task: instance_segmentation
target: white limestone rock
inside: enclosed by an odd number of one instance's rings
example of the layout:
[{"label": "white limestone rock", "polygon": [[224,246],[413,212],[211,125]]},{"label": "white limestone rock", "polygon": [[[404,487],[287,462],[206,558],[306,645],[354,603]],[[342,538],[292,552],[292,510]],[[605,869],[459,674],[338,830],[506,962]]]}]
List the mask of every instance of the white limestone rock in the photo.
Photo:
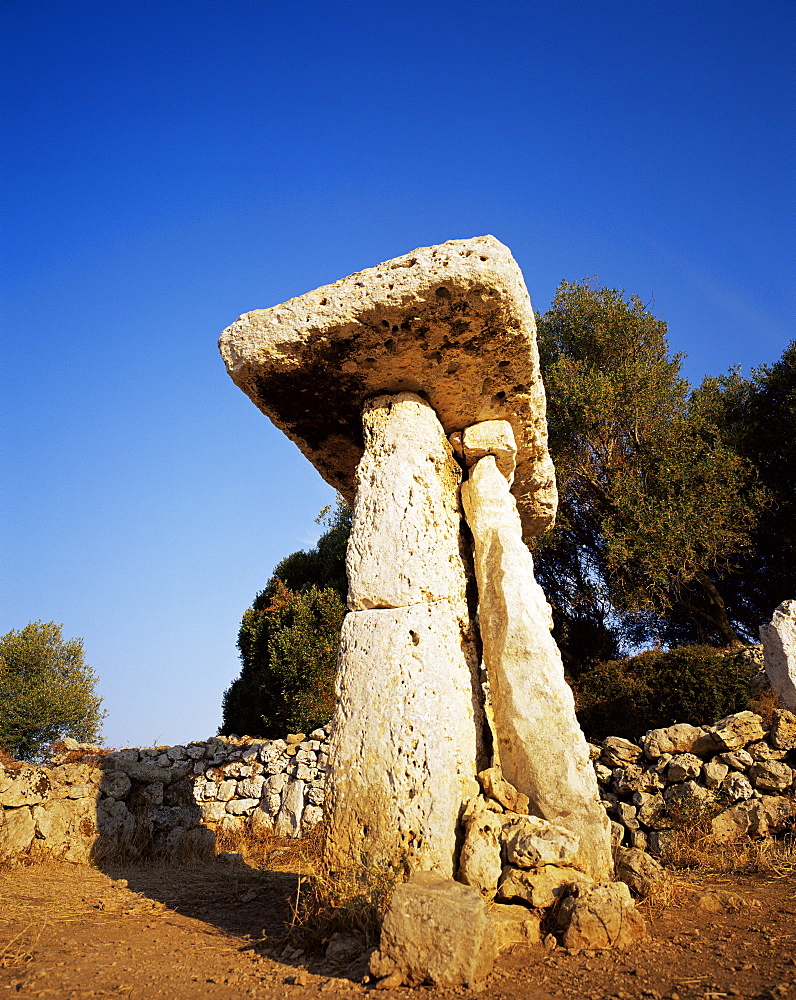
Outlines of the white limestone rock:
[{"label": "white limestone rock", "polygon": [[542,939],[541,930],[542,916],[522,904],[502,903],[494,903],[487,911],[495,929],[496,947],[499,953],[515,945],[539,945]]},{"label": "white limestone rock", "polygon": [[771,623],[760,626],[759,632],[764,648],[764,664],[772,689],[786,709],[796,712],[796,600],[788,600],[779,605],[775,611]]},{"label": "white limestone rock", "polygon": [[408,882],[397,886],[384,918],[378,951],[370,959],[370,974],[382,979],[384,986],[419,986],[427,983],[437,987],[478,986],[492,971],[496,948],[495,928],[480,893],[474,888],[440,877],[437,873],[422,871],[414,874]]},{"label": "white limestone rock", "polygon": [[666,776],[668,782],[675,783],[687,780],[699,778],[702,768],[702,762],[696,755],[688,753],[676,754],[672,759],[667,769]]},{"label": "white limestone rock", "polygon": [[553,467],[548,453],[544,391],[539,370],[534,315],[522,275],[508,248],[489,235],[422,248],[276,306],[244,314],[221,335],[219,347],[230,377],[272,421],[292,439],[325,479],[351,502],[354,498],[354,472],[362,453],[360,414],[365,401],[379,393],[424,392],[448,434],[492,418],[510,421],[517,444],[517,466],[514,485],[526,535],[538,535],[553,523],[557,499]]},{"label": "white limestone rock", "polygon": [[374,860],[397,862],[405,852],[413,869],[430,868],[450,877],[454,872],[459,818],[464,803],[479,792],[475,777],[482,751],[474,700],[478,676],[477,648],[455,608],[446,600],[403,608],[350,612],[343,621],[337,677],[337,709],[331,741],[325,803],[328,826],[325,854],[332,867],[342,868],[365,853]]},{"label": "white limestone rock", "polygon": [[535,868],[548,865],[576,866],[579,852],[579,839],[574,833],[560,824],[552,823],[538,817],[530,816],[518,817],[505,828],[504,835],[508,863],[518,868]]},{"label": "white limestone rock", "polygon": [[292,781],[288,784],[282,798],[281,807],[274,823],[274,831],[277,836],[297,838],[301,836],[301,823],[305,802],[304,798],[305,784],[301,779]]},{"label": "white limestone rock", "polygon": [[761,739],[764,735],[764,731],[761,717],[752,711],[743,711],[727,716],[706,729],[716,745],[717,752],[728,752],[740,749],[751,743]]},{"label": "white limestone rock", "polygon": [[474,465],[479,459],[488,455],[494,456],[498,469],[511,486],[513,481],[516,464],[516,444],[511,424],[505,420],[493,420],[482,422],[465,427],[459,436],[460,449],[468,467]]},{"label": "white limestone rock", "polygon": [[651,730],[644,735],[640,741],[646,756],[649,760],[655,760],[666,754],[690,753],[700,755],[707,755],[715,751],[715,744],[708,737],[704,727],[698,727],[685,723],[680,723],[669,727]]},{"label": "white limestone rock", "polygon": [[769,741],[776,750],[786,751],[796,749],[796,714],[785,709],[776,709],[773,713],[771,729],[769,733]]},{"label": "white limestone rock", "polygon": [[27,850],[33,840],[36,828],[31,809],[25,806],[14,808],[0,809],[0,859],[14,856]]},{"label": "white limestone rock", "polygon": [[464,884],[475,887],[485,895],[494,896],[502,871],[502,833],[506,815],[483,808],[470,817],[466,825],[466,834],[460,857],[460,865],[458,877]]},{"label": "white limestone rock", "polygon": [[510,902],[520,900],[535,908],[543,909],[553,904],[559,897],[563,897],[571,885],[577,884],[592,885],[594,880],[577,869],[565,866],[547,865],[534,869],[519,869],[512,866],[504,867],[496,899]]},{"label": "white limestone rock", "polygon": [[461,512],[457,493],[462,473],[434,411],[424,400],[410,392],[391,396],[380,396],[368,402],[362,412],[366,450],[357,469],[358,491],[346,560],[348,580],[348,606],[353,610],[406,607],[411,604],[445,599],[465,605],[466,576],[461,548]]},{"label": "white limestone rock", "polygon": [[563,935],[563,945],[571,950],[580,949],[628,948],[646,936],[647,930],[645,921],[635,908],[627,885],[623,882],[601,884],[591,887],[577,887],[561,903],[556,913],[557,928]]},{"label": "white limestone rock", "polygon": [[601,759],[603,763],[611,767],[623,767],[629,764],[635,765],[642,755],[642,748],[635,743],[620,737],[609,736],[604,740]]},{"label": "white limestone rock", "polygon": [[467,519],[474,538],[483,657],[489,678],[499,757],[506,779],[529,798],[533,813],[569,828],[580,840],[579,864],[598,880],[611,872],[610,821],[600,803],[596,778],[590,761],[587,743],[576,718],[572,692],[565,680],[560,654],[550,633],[552,619],[549,606],[534,576],[532,556],[523,541],[519,517],[505,477],[498,471],[494,457],[488,455],[476,462],[461,490]]}]

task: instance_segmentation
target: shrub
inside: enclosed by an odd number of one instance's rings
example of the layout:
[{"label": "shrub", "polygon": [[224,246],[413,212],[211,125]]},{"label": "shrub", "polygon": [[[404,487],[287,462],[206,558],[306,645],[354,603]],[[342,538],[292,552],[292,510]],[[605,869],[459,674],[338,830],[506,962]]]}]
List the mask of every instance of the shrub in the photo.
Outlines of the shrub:
[{"label": "shrub", "polygon": [[668,726],[676,722],[703,725],[745,707],[749,697],[749,684],[756,671],[755,666],[745,660],[741,650],[724,650],[709,646],[685,646],[667,651],[650,651],[622,660],[599,663],[583,675],[577,686],[576,696],[579,722],[589,737],[600,739],[612,734],[634,740],[650,729]]},{"label": "shrub", "polygon": [[281,738],[286,732],[309,731],[328,722],[334,711],[334,682],[339,639],[345,608],[337,591],[331,587],[322,590],[312,586],[301,592],[292,592],[276,577],[244,614],[238,642],[242,663],[241,674],[224,693],[222,735],[241,734],[271,738]]},{"label": "shrub", "polygon": [[54,622],[30,622],[19,630],[12,630],[0,638],[0,747],[16,758],[35,762],[43,759],[50,743],[67,736],[86,741],[99,738],[105,713],[101,707],[102,700],[95,692],[97,678],[92,668],[84,662],[83,639],[64,639],[61,625]]}]

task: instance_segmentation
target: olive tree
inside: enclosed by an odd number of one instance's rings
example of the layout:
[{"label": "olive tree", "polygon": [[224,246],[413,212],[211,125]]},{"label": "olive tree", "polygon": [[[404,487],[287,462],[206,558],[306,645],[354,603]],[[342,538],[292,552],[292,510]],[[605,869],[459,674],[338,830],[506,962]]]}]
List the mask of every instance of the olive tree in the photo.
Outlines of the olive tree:
[{"label": "olive tree", "polygon": [[100,734],[102,721],[106,714],[101,707],[102,700],[95,692],[97,678],[92,668],[85,663],[82,638],[64,639],[60,623],[39,621],[29,623],[19,630],[12,630],[0,638],[0,747],[15,758],[32,761],[42,759],[50,743],[68,736],[83,741],[96,740]]}]

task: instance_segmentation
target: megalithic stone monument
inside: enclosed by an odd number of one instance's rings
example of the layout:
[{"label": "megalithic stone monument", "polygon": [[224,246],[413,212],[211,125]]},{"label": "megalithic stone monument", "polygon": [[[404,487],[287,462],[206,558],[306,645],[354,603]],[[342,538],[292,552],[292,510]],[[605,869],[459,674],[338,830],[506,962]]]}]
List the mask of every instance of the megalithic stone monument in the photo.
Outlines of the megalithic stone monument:
[{"label": "megalithic stone monument", "polygon": [[[542,533],[553,521],[557,502],[553,467],[547,448],[544,391],[539,370],[533,314],[521,272],[506,246],[488,236],[418,250],[269,309],[244,314],[222,334],[219,346],[230,376],[353,505],[354,519],[347,560],[350,612],[345,621],[338,664],[338,695],[327,787],[327,860],[340,868],[363,855],[454,874],[461,840],[460,818],[490,749],[476,610],[480,602],[483,637],[498,635],[504,624],[483,619],[504,612],[492,597],[492,574],[521,565],[523,584],[504,596],[535,602],[533,615],[513,615],[510,628],[532,633],[513,642],[511,656],[491,654],[495,695],[507,701],[494,712],[497,739],[515,782],[540,817],[571,826],[583,845],[579,862],[584,871],[599,879],[610,870],[607,827],[593,773],[580,767],[587,750],[549,633],[549,609],[532,576],[532,563],[516,560],[523,539]],[[455,458],[447,437],[460,449],[465,432],[475,481],[500,468],[505,514],[498,531],[481,515],[480,486],[469,491],[471,529],[484,532],[485,545],[475,544],[479,597],[474,597],[472,540],[462,520],[460,483],[466,463]],[[509,754],[508,742],[527,731],[526,721],[553,713],[526,753]],[[513,727],[518,692],[543,699]],[[504,420],[513,442],[480,433],[477,424]],[[513,554],[491,565],[495,538]],[[559,762],[552,766],[526,766],[528,756]],[[503,521],[516,519],[507,535]],[[521,687],[523,673],[534,680]]]}]

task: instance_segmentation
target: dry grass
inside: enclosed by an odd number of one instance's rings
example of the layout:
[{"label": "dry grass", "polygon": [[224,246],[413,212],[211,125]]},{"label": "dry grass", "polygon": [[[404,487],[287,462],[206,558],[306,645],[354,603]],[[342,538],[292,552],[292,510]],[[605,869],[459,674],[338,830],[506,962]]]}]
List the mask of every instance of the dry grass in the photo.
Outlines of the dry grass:
[{"label": "dry grass", "polygon": [[755,840],[745,836],[730,842],[719,842],[712,834],[710,820],[713,814],[713,810],[706,810],[682,822],[673,832],[672,843],[663,860],[669,869],[695,871],[707,874],[760,875],[778,878],[796,875],[796,839],[791,833],[779,838],[770,837]]},{"label": "dry grass", "polygon": [[309,874],[300,878],[289,934],[290,939],[299,943],[305,948],[316,948],[335,933],[356,936],[366,948],[378,944],[384,915],[396,885],[406,880],[409,871],[403,862],[395,866],[362,858],[342,871],[332,871],[323,860],[316,857]]},{"label": "dry grass", "polygon": [[250,823],[244,826],[221,828],[216,835],[215,854],[230,853],[240,854],[248,867],[262,871],[289,871],[308,876],[320,861],[323,839],[323,833],[320,826],[311,829],[300,839],[278,837],[270,831],[264,830],[253,831]]},{"label": "dry grass", "polygon": [[773,691],[769,687],[763,689],[757,698],[750,698],[747,704],[748,709],[761,716],[764,724],[769,727],[772,723],[774,710],[785,707],[777,698]]},{"label": "dry grass", "polygon": [[292,906],[292,919],[287,927],[284,940],[308,949],[316,948],[335,932],[358,936],[366,947],[378,943],[383,917],[395,886],[407,878],[407,868],[402,862],[395,866],[370,862],[364,858],[341,871],[331,871],[323,859],[323,830],[321,826],[313,828],[299,840],[276,837],[271,831],[254,831],[248,824],[219,829],[215,848],[218,854],[231,853],[239,854],[250,868],[261,871],[289,871],[299,874],[297,894]]},{"label": "dry grass", "polygon": [[13,968],[22,966],[32,961],[37,944],[44,928],[44,923],[37,921],[27,925],[0,949],[0,968]]}]

